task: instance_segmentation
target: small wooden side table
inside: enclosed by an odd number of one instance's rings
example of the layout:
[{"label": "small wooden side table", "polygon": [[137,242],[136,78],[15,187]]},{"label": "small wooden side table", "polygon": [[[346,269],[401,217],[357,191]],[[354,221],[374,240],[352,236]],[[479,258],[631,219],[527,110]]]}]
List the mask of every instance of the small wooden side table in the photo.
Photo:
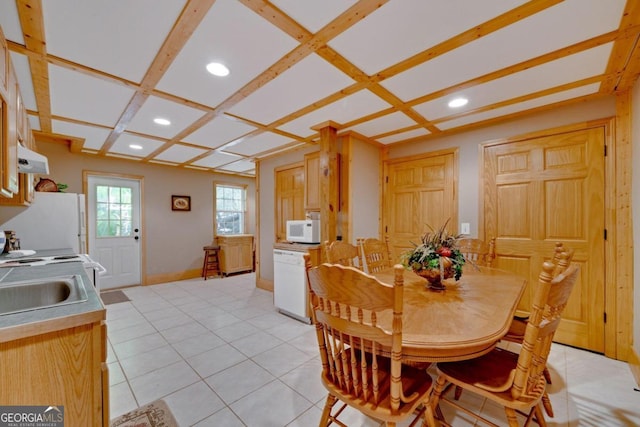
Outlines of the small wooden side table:
[{"label": "small wooden side table", "polygon": [[218,254],[220,249],[220,247],[216,245],[212,245],[208,246],[204,246],[203,249],[205,251],[204,260],[202,271],[202,275],[206,281],[207,277],[215,276],[220,276],[221,274]]}]

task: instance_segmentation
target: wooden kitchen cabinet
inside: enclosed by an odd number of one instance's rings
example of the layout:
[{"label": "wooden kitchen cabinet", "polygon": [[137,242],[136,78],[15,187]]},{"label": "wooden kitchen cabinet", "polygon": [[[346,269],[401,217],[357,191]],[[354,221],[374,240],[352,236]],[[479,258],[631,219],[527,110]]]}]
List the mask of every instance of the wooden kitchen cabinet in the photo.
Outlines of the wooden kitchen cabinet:
[{"label": "wooden kitchen cabinet", "polygon": [[304,172],[305,176],[304,199],[304,205],[305,211],[320,211],[320,155],[318,151],[314,153],[306,154],[304,158]]},{"label": "wooden kitchen cabinet", "polygon": [[6,93],[7,86],[7,82],[9,58],[9,52],[7,43],[1,28],[0,29],[0,93]]},{"label": "wooden kitchen cabinet", "polygon": [[0,390],[0,402],[4,405],[41,405],[64,406],[65,426],[75,427],[86,426],[109,426],[108,402],[109,395],[108,372],[106,362],[107,353],[106,338],[106,322],[100,321],[0,343],[0,352],[2,359],[0,366],[0,376],[2,383]]},{"label": "wooden kitchen cabinet", "polygon": [[16,110],[15,103],[16,95],[18,88],[15,74],[11,67],[8,79],[8,89],[7,93],[8,97],[2,99],[2,144],[1,148],[2,154],[1,158],[2,162],[1,166],[2,168],[0,194],[6,197],[11,197],[14,193],[18,191],[17,150],[18,141],[17,136]]},{"label": "wooden kitchen cabinet", "polygon": [[232,273],[246,271],[253,271],[253,235],[244,234],[240,235],[225,235],[217,236],[217,244],[220,246],[219,259],[221,274],[226,275]]}]

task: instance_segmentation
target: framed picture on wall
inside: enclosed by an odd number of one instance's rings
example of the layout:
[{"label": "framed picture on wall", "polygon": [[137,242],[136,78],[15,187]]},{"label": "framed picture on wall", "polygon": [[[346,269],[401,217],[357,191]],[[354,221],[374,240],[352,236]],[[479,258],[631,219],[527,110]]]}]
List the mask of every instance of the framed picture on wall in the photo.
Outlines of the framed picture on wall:
[{"label": "framed picture on wall", "polygon": [[191,211],[191,203],[190,196],[176,195],[171,195],[171,206],[172,210],[177,211]]}]

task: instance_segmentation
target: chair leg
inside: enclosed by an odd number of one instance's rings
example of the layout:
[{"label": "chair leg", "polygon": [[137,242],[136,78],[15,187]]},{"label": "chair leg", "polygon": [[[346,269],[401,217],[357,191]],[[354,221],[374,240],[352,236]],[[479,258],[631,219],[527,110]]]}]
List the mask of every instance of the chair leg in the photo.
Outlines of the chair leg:
[{"label": "chair leg", "polygon": [[329,425],[329,421],[331,414],[331,410],[337,401],[336,397],[330,394],[328,394],[323,411],[319,425],[319,427],[325,427]]},{"label": "chair leg", "polygon": [[542,410],[539,404],[535,406],[535,417],[540,427],[547,427],[547,424]]},{"label": "chair leg", "polygon": [[551,402],[548,393],[545,391],[542,397],[542,404],[544,408],[545,411],[550,418],[554,418],[554,414]]},{"label": "chair leg", "polygon": [[439,406],[439,402],[441,398],[443,392],[446,386],[446,380],[443,376],[439,376],[436,381],[435,387],[432,392],[430,403],[432,414],[440,420],[445,421],[442,413]]},{"label": "chair leg", "polygon": [[426,402],[425,407],[425,411],[423,415],[423,420],[422,427],[436,427],[437,425],[435,419],[434,412],[430,402]]},{"label": "chair leg", "polygon": [[512,408],[505,407],[505,411],[509,426],[512,427],[519,427],[519,425],[516,411]]},{"label": "chair leg", "polygon": [[459,400],[461,396],[462,392],[462,388],[458,386],[455,387],[454,398],[455,400]]},{"label": "chair leg", "polygon": [[552,384],[551,376],[549,371],[547,367],[545,367],[543,373],[544,376],[547,383],[548,384]]}]

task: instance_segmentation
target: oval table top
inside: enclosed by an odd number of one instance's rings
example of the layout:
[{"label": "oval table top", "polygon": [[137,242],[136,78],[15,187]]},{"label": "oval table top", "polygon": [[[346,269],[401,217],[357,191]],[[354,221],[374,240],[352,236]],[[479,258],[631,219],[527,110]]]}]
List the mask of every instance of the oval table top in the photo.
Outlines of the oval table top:
[{"label": "oval table top", "polygon": [[[474,358],[489,352],[507,332],[527,283],[525,278],[503,270],[481,267],[465,266],[462,277],[457,281],[450,279],[444,281],[446,289],[442,291],[433,291],[425,288],[426,280],[407,270],[404,274],[403,345],[403,359],[407,361],[425,362],[454,361]],[[393,268],[374,274],[383,283],[393,283]]]}]

